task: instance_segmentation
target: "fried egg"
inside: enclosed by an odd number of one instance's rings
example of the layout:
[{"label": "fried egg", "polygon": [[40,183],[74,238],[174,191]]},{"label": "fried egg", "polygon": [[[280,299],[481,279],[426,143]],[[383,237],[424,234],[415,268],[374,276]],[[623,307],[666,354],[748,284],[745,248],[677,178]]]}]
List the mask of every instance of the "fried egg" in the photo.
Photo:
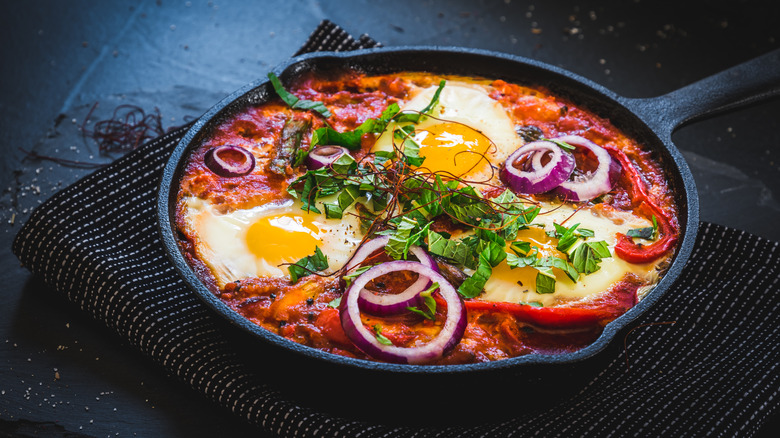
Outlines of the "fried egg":
[{"label": "fried egg", "polygon": [[658,262],[639,264],[628,263],[614,254],[614,248],[617,242],[616,233],[626,233],[629,229],[653,226],[648,220],[628,212],[614,212],[608,217],[590,209],[582,209],[578,211],[571,205],[557,205],[543,204],[541,213],[533,223],[543,225],[545,228],[533,226],[518,232],[517,240],[528,242],[539,249],[539,257],[555,256],[566,260],[566,255],[556,249],[558,239],[549,236],[546,232],[554,230],[553,222],[570,227],[579,222],[579,228],[592,230],[595,234],[587,241],[605,241],[613,257],[601,259],[599,270],[587,275],[582,275],[575,284],[565,273],[557,268],[553,268],[556,278],[555,293],[540,294],[536,292],[536,276],[538,271],[531,267],[510,269],[505,260],[495,267],[479,299],[497,302],[536,302],[548,307],[563,301],[578,300],[606,290],[630,273],[642,278],[650,285],[658,281]]},{"label": "fried egg", "polygon": [[[447,81],[439,97],[439,103],[434,109],[433,114],[415,125],[414,139],[420,146],[419,155],[425,159],[419,171],[436,172],[443,177],[451,176],[474,183],[485,182],[498,178],[498,169],[510,154],[524,143],[514,131],[514,123],[501,104],[490,97],[484,86],[454,81]],[[420,112],[429,104],[438,86],[421,90],[401,108],[402,112]],[[393,131],[400,126],[392,122],[376,142],[372,151],[394,151]]]},{"label": "fried egg", "polygon": [[189,235],[196,236],[195,249],[200,259],[210,268],[220,289],[229,282],[252,277],[282,277],[289,274],[285,263],[293,263],[314,253],[318,246],[328,259],[330,272],[343,266],[358,246],[362,238],[358,218],[345,214],[343,219],[327,219],[324,214],[303,211],[299,202],[291,200],[275,204],[266,204],[248,209],[237,210],[221,215],[216,206],[206,200],[195,197],[189,197],[184,200],[184,221]]}]

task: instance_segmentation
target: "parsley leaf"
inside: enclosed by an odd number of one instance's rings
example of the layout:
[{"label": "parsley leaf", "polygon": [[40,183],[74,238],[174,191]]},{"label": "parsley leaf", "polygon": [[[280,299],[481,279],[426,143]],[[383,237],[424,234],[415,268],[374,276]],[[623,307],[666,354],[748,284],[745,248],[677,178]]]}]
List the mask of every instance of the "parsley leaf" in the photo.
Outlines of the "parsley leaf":
[{"label": "parsley leaf", "polygon": [[274,89],[279,96],[290,108],[294,109],[313,110],[319,113],[325,117],[329,117],[332,115],[325,105],[321,102],[306,100],[302,100],[285,89],[284,88],[279,79],[274,73],[269,72],[268,77]]},{"label": "parsley leaf", "polygon": [[288,269],[292,283],[296,283],[299,278],[309,275],[312,273],[321,271],[329,267],[327,258],[318,247],[315,247],[315,253],[300,260],[294,264],[288,266]]}]

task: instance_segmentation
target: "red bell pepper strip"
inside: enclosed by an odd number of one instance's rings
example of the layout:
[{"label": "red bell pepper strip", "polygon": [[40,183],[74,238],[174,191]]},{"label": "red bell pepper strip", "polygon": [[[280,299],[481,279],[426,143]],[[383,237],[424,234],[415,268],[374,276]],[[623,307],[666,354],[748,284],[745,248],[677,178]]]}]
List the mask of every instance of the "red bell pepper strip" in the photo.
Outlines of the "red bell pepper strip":
[{"label": "red bell pepper strip", "polygon": [[631,263],[648,263],[662,256],[674,246],[677,241],[677,229],[671,222],[667,214],[654,203],[647,194],[644,183],[641,179],[637,171],[623,151],[618,149],[608,148],[617,158],[628,175],[632,183],[632,199],[644,205],[656,218],[658,225],[658,232],[659,238],[651,244],[645,245],[635,243],[632,238],[622,233],[618,233],[618,240],[614,249],[617,256]]},{"label": "red bell pepper strip", "polygon": [[600,324],[602,321],[614,319],[614,315],[609,311],[598,309],[559,307],[535,307],[530,305],[502,302],[493,302],[473,299],[464,301],[467,311],[486,312],[494,312],[511,314],[519,320],[540,327],[560,329],[566,329],[590,327]]}]

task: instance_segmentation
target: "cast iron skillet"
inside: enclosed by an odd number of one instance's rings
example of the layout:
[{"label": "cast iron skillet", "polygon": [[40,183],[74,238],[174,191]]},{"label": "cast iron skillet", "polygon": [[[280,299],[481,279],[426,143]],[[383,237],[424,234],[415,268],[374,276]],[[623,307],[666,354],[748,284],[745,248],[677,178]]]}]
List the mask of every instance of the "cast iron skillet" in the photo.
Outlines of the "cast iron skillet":
[{"label": "cast iron skillet", "polygon": [[458,374],[475,371],[483,372],[538,365],[575,364],[593,356],[606,348],[620,330],[657,302],[664,293],[672,289],[692,250],[699,220],[699,203],[693,177],[683,157],[671,140],[672,131],[684,124],[780,94],[780,51],[776,51],[657,98],[635,99],[619,96],[599,85],[565,70],[525,58],[481,50],[444,47],[396,47],[336,53],[328,52],[314,53],[294,58],[272,70],[286,83],[302,72],[350,67],[376,74],[400,71],[422,71],[498,78],[515,83],[547,87],[552,93],[567,98],[612,121],[615,126],[654,152],[662,164],[678,205],[682,239],[671,266],[654,290],[628,312],[607,325],[601,336],[591,345],[574,353],[555,355],[527,355],[494,362],[461,365],[429,366],[398,365],[361,360],[330,354],[287,340],[253,324],[226,306],[205,287],[181,254],[174,223],[177,190],[184,163],[190,154],[215,127],[247,106],[261,103],[276,96],[270,84],[264,79],[253,82],[225,98],[198,119],[177,146],[164,170],[158,202],[159,225],[165,247],[176,268],[188,286],[207,304],[223,317],[260,340],[338,367],[405,374]]}]

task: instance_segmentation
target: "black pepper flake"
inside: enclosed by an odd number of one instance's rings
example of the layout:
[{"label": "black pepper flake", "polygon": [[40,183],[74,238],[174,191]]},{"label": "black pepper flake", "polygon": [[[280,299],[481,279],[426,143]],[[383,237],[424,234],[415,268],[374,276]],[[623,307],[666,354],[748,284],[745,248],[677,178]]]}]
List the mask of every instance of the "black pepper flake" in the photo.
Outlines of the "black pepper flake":
[{"label": "black pepper flake", "polygon": [[271,293],[270,296],[270,298],[272,301],[276,299],[276,295],[275,293]]},{"label": "black pepper flake", "polygon": [[279,327],[282,328],[286,326],[287,325],[287,321],[286,320],[283,320],[279,321]]},{"label": "black pepper flake", "polygon": [[313,321],[315,316],[313,312],[312,314],[311,312],[307,314],[307,318],[308,322],[312,322]]},{"label": "black pepper flake", "polygon": [[306,304],[310,306],[314,304],[314,302],[313,298],[307,298],[306,303]]}]

